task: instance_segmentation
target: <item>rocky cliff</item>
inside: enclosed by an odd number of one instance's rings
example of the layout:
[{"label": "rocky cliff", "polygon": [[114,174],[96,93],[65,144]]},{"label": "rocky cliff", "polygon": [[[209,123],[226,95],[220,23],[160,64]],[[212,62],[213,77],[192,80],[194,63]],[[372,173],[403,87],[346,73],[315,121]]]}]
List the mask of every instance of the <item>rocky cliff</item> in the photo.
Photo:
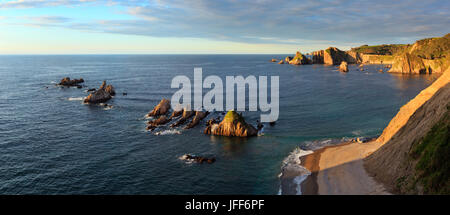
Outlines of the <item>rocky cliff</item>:
[{"label": "rocky cliff", "polygon": [[396,54],[392,63],[392,69],[388,72],[409,73],[420,74],[443,73],[450,65],[450,34],[448,34],[443,37],[435,38],[431,38],[420,40],[413,44],[408,46],[403,50]]},{"label": "rocky cliff", "polygon": [[385,129],[382,135],[376,140],[383,144],[378,150],[365,159],[365,165],[367,170],[377,180],[385,184],[392,192],[401,193],[417,193],[421,194],[434,193],[450,193],[450,188],[449,175],[450,171],[449,154],[449,143],[450,121],[449,117],[450,101],[450,67],[440,78],[405,105],[400,110]]}]

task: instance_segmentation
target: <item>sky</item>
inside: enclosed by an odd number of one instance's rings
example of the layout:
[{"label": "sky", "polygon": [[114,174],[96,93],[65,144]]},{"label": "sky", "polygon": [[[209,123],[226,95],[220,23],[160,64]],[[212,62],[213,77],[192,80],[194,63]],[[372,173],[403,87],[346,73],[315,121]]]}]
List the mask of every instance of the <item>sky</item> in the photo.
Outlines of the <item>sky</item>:
[{"label": "sky", "polygon": [[411,43],[422,38],[442,36],[450,32],[450,1],[417,0],[361,1],[333,0],[280,1],[276,0],[166,0],[4,0],[0,0],[0,54],[280,54],[293,53],[298,50],[304,53],[322,49],[332,46],[345,50],[365,44],[370,45],[400,43]]}]

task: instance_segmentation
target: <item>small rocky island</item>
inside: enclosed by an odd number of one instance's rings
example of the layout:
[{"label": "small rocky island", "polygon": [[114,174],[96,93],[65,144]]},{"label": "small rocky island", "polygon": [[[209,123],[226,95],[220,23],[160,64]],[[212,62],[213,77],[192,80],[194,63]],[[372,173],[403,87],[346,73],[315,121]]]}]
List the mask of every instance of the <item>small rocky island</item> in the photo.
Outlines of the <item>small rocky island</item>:
[{"label": "small rocky island", "polygon": [[106,81],[103,81],[103,82],[99,89],[89,94],[84,100],[85,103],[89,103],[94,104],[103,103],[109,100],[115,95],[115,91],[112,85],[106,85]]},{"label": "small rocky island", "polygon": [[58,85],[61,86],[69,87],[73,87],[82,88],[81,83],[84,83],[84,79],[83,78],[77,79],[71,79],[68,77],[63,78],[61,81],[60,81]]},{"label": "small rocky island", "polygon": [[249,124],[245,122],[245,121],[241,114],[239,114],[231,109],[225,116],[221,123],[212,123],[205,129],[204,133],[209,134],[223,136],[232,136],[241,137],[256,136],[258,132],[256,128]]}]

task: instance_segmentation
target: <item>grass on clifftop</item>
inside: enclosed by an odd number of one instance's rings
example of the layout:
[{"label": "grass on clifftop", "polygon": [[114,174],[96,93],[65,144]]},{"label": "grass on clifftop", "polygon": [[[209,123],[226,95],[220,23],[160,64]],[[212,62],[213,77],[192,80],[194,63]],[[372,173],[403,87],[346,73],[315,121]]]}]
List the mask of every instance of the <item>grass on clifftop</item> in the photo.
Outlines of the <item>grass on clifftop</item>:
[{"label": "grass on clifftop", "polygon": [[440,121],[436,123],[419,144],[415,144],[411,152],[411,156],[415,159],[419,159],[416,166],[417,176],[416,182],[420,182],[423,186],[425,194],[450,194],[450,142],[450,105],[447,106],[447,111]]},{"label": "grass on clifftop", "polygon": [[359,47],[353,48],[352,49],[353,51],[364,54],[368,54],[385,55],[392,55],[399,51],[400,51],[406,48],[407,46],[408,45],[398,44],[393,44],[389,45],[380,45],[372,46],[364,45]]}]

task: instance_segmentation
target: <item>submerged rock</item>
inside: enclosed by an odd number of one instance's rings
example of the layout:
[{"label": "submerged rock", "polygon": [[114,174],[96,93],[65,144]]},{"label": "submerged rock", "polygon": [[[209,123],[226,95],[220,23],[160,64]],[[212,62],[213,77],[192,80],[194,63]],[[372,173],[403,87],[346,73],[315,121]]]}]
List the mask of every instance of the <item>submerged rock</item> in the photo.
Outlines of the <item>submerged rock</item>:
[{"label": "submerged rock", "polygon": [[249,124],[245,122],[244,118],[239,114],[232,110],[227,113],[222,121],[218,125],[217,123],[209,125],[204,132],[206,134],[210,134],[224,136],[235,136],[239,137],[256,136],[258,132],[256,128]]},{"label": "submerged rock", "polygon": [[159,103],[157,106],[155,106],[151,112],[146,115],[149,117],[153,117],[157,116],[164,115],[168,112],[171,106],[170,104],[170,100],[165,99],[163,98]]},{"label": "submerged rock", "polygon": [[67,87],[74,86],[82,88],[80,87],[82,86],[78,84],[85,82],[83,78],[78,79],[74,79],[72,80],[68,77],[65,78],[63,78],[58,85],[63,86],[69,86]]},{"label": "submerged rock", "polygon": [[208,111],[205,112],[201,111],[197,111],[196,110],[195,115],[193,119],[185,128],[185,129],[189,129],[194,127],[199,124],[200,121],[206,117],[209,113]]},{"label": "submerged rock", "polygon": [[339,67],[339,71],[344,72],[348,72],[348,65],[346,61],[342,61]]},{"label": "submerged rock", "polygon": [[[96,91],[88,95],[84,101],[86,103],[103,103],[111,99],[112,98],[111,91],[112,93],[111,88],[112,90],[113,89],[111,85],[107,85],[106,87],[106,81],[103,81],[103,82],[100,88]],[[105,90],[107,89],[111,89],[110,90]]]},{"label": "submerged rock", "polygon": [[202,163],[206,163],[211,164],[215,162],[217,160],[213,157],[214,158],[209,158],[198,156],[187,154],[185,154],[179,159],[193,162]]}]

